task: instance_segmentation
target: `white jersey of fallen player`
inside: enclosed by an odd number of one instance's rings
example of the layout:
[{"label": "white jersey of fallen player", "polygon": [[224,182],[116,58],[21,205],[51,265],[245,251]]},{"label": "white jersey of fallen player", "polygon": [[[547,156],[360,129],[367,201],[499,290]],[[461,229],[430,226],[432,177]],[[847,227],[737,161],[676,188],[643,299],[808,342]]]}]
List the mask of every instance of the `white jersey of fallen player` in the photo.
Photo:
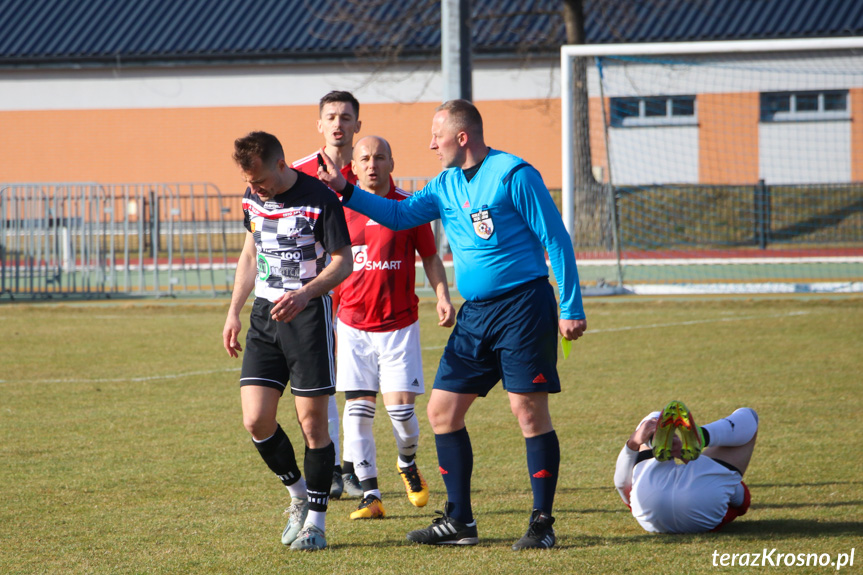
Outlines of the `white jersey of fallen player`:
[{"label": "white jersey of fallen player", "polygon": [[652,458],[638,462],[638,452],[624,446],[618,457],[615,473],[615,484],[624,502],[630,505],[633,516],[646,531],[664,533],[696,533],[709,531],[721,523],[741,482],[741,476],[707,456],[703,456],[686,464],[676,464],[674,460],[660,462]]}]

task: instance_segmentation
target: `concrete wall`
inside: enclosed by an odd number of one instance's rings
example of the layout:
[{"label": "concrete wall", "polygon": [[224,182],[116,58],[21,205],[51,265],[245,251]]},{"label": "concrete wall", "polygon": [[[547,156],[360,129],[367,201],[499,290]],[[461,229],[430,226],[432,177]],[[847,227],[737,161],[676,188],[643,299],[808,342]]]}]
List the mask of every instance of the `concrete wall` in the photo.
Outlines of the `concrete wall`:
[{"label": "concrete wall", "polygon": [[[244,187],[231,158],[233,139],[253,130],[271,131],[281,139],[289,161],[305,156],[323,144],[315,126],[318,99],[331,89],[351,90],[361,102],[362,133],[384,135],[393,145],[397,177],[431,177],[441,170],[436,158],[428,149],[432,114],[441,99],[441,74],[431,65],[416,64],[384,69],[353,63],[323,65],[198,68],[170,68],[58,71],[0,71],[0,182],[92,181],[109,182],[174,181],[210,181],[226,193],[241,193]],[[520,155],[537,166],[550,187],[560,187],[560,113],[558,60],[518,64],[495,61],[477,64],[474,74],[474,98],[484,117],[487,144]]]}]

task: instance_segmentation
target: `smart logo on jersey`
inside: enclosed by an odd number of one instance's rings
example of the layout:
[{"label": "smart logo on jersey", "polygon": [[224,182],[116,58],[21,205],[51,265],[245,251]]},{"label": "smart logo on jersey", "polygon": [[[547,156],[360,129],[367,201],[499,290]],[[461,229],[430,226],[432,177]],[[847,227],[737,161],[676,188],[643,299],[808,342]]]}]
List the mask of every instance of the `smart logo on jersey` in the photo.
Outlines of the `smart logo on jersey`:
[{"label": "smart logo on jersey", "polygon": [[353,262],[353,271],[358,271],[363,269],[367,260],[367,245],[362,245],[358,246],[352,246]]},{"label": "smart logo on jersey", "polygon": [[488,209],[483,209],[471,214],[472,223],[476,234],[481,238],[486,240],[490,238],[494,231],[494,224]]},{"label": "smart logo on jersey", "polygon": [[366,271],[385,270],[395,270],[400,269],[401,261],[373,261],[368,258],[367,249],[367,245],[360,246],[352,246],[353,260],[353,271],[366,270]]},{"label": "smart logo on jersey", "polygon": [[270,266],[266,258],[262,255],[258,254],[257,258],[257,262],[258,278],[261,280],[266,280],[270,275]]},{"label": "smart logo on jersey", "polygon": [[263,208],[269,210],[282,209],[284,206],[284,204],[270,201],[266,201],[268,202],[265,202]]}]

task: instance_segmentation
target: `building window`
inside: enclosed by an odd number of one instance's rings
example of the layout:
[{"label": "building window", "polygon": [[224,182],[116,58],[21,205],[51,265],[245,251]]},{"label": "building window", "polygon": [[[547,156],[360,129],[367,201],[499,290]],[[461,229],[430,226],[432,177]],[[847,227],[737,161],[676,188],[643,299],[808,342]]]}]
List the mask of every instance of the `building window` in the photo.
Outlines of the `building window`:
[{"label": "building window", "polygon": [[697,121],[695,96],[652,96],[650,97],[637,97],[611,98],[611,125],[615,127],[688,125],[695,125]]},{"label": "building window", "polygon": [[834,90],[830,91],[779,92],[762,93],[760,97],[760,117],[762,122],[807,121],[813,121],[843,119],[849,119],[848,90]]}]

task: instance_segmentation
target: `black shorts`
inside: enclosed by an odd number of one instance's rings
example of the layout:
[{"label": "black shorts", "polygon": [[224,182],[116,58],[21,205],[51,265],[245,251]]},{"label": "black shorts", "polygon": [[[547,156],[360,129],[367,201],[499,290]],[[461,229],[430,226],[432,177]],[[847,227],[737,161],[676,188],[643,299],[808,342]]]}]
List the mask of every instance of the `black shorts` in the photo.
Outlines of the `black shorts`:
[{"label": "black shorts", "polygon": [[255,299],[250,317],[250,324],[247,334],[241,374],[240,386],[255,385],[273,388],[283,392],[290,380],[290,388],[293,395],[309,397],[335,394],[335,369],[334,336],[332,317],[332,299],[327,295],[310,300],[307,307],[288,323],[274,321],[271,317],[272,302],[261,298]]}]

